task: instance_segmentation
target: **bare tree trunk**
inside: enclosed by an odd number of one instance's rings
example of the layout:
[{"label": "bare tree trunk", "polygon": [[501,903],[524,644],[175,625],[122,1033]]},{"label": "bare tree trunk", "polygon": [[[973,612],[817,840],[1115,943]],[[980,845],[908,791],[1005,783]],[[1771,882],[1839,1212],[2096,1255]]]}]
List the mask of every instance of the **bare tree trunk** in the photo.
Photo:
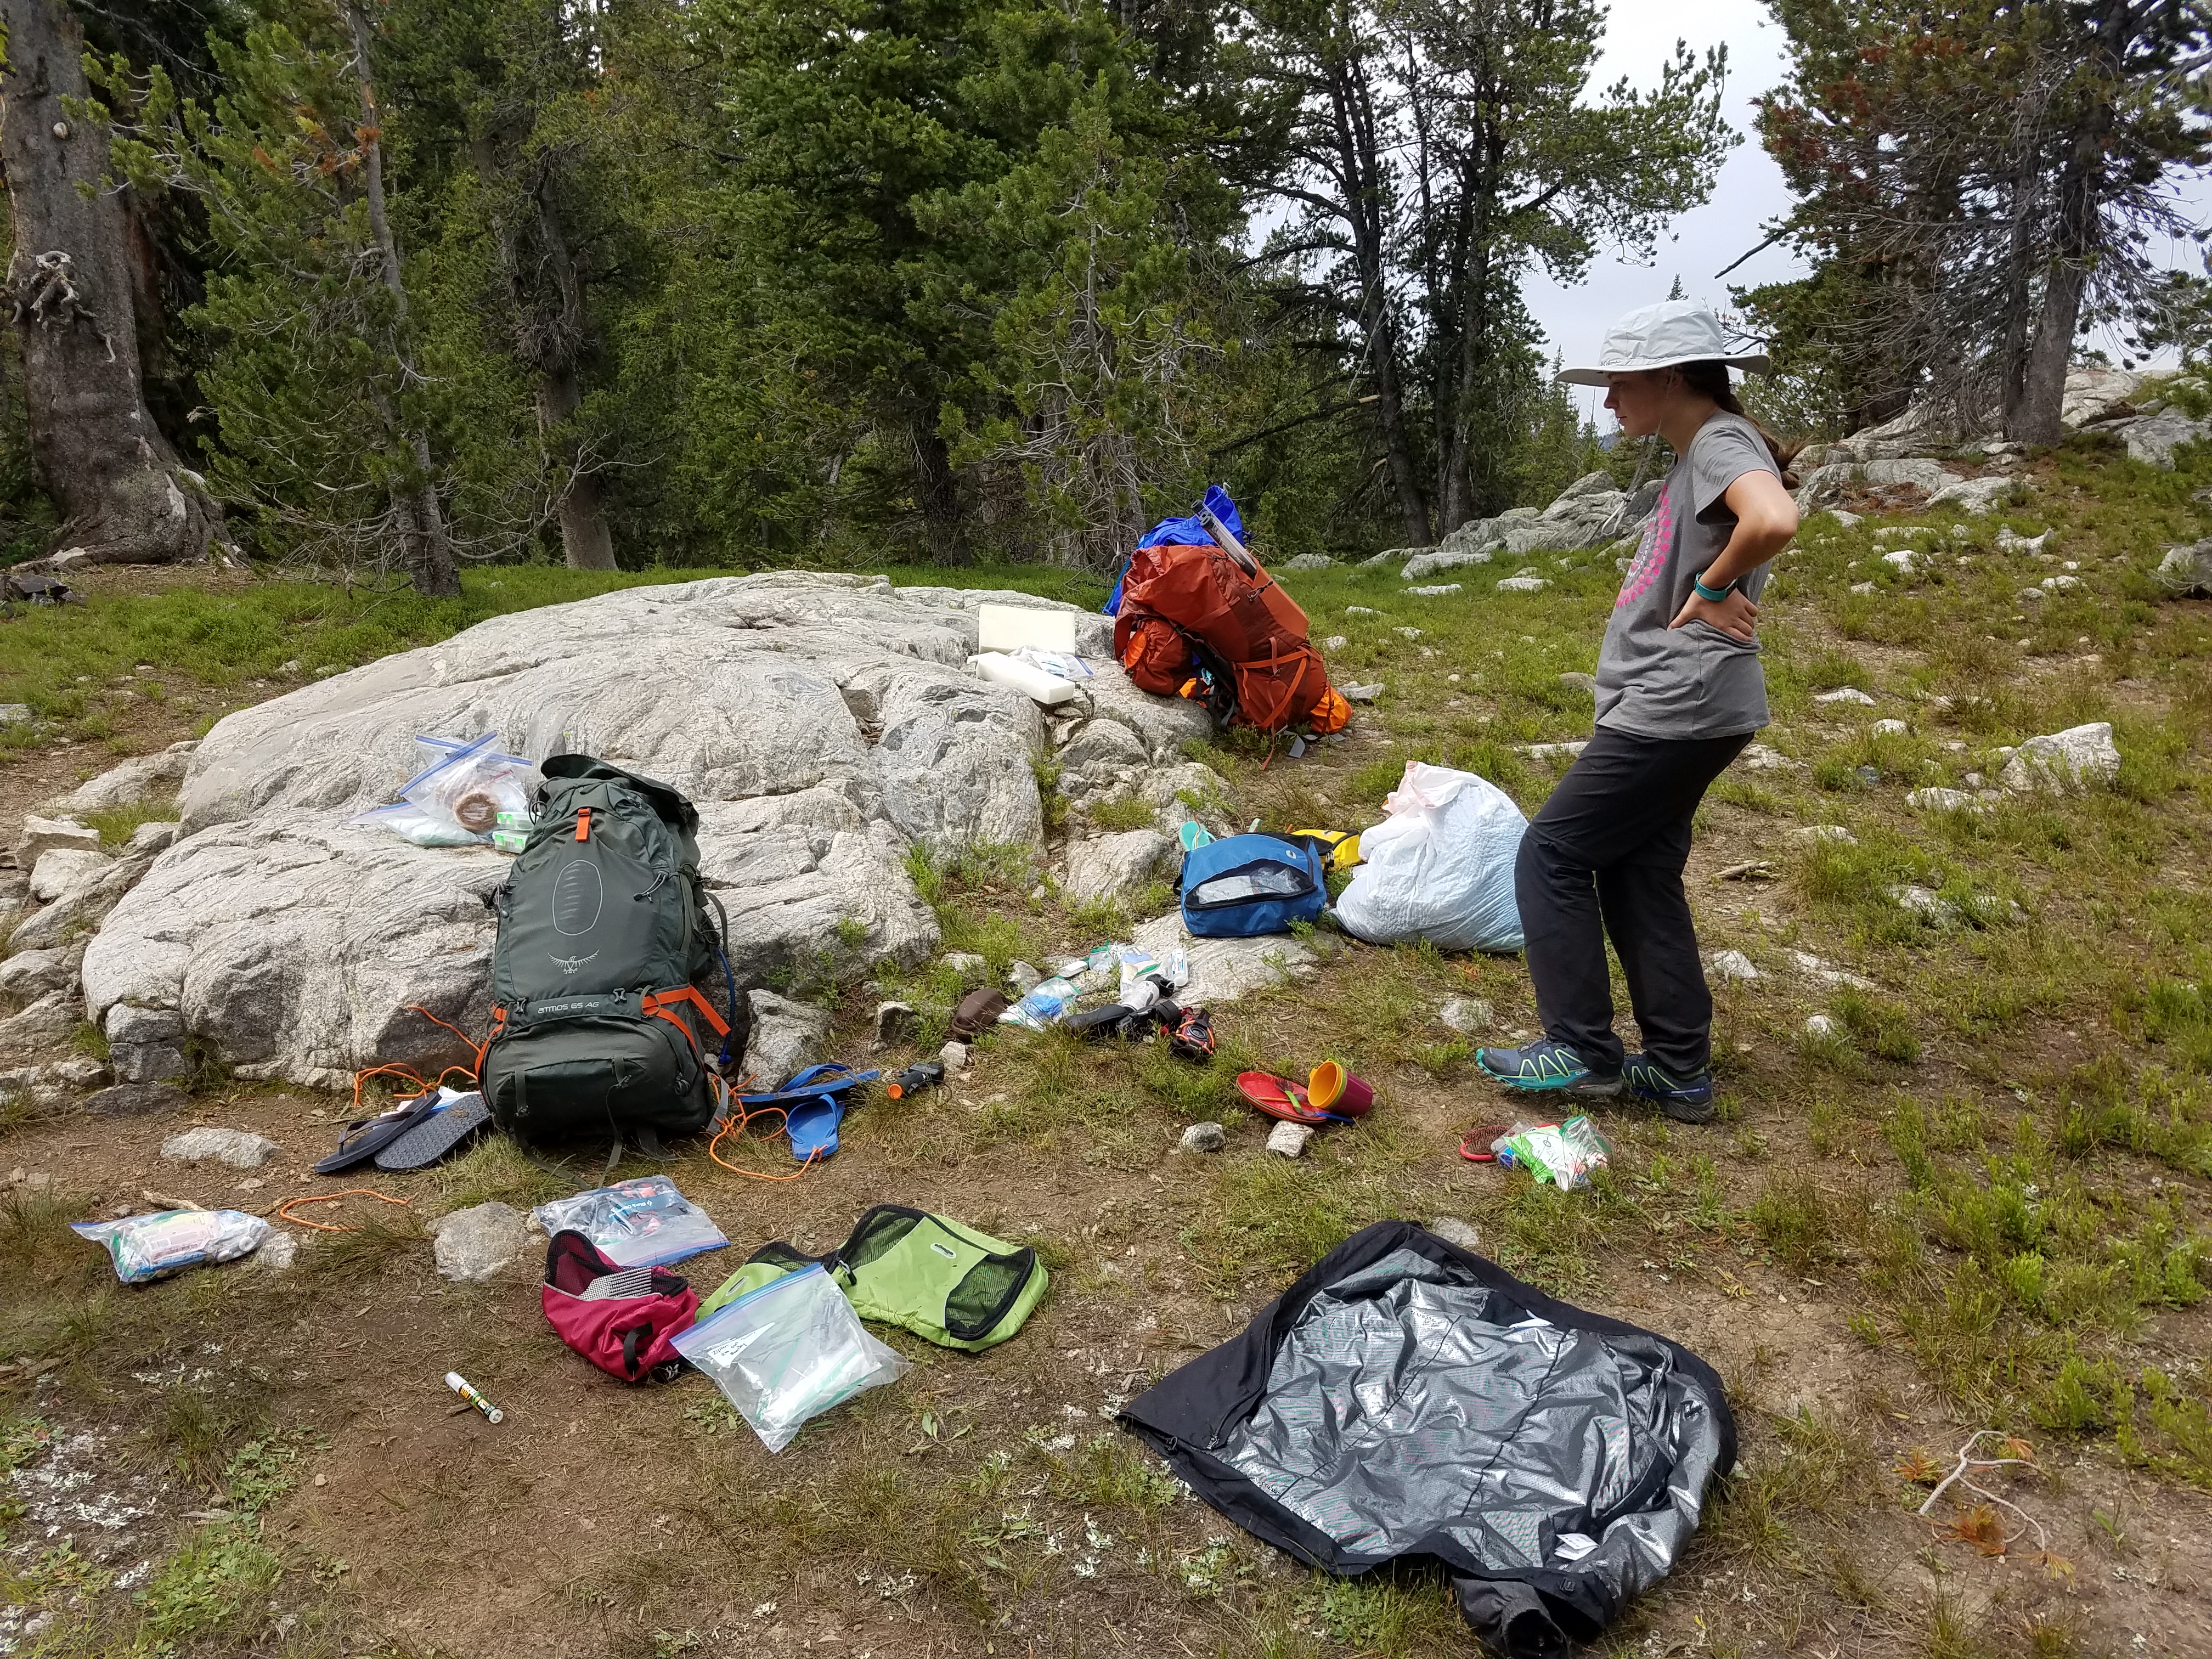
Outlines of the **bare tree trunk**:
[{"label": "bare tree trunk", "polygon": [[917,413],[909,419],[908,435],[916,470],[916,493],[933,559],[941,565],[963,565],[970,562],[962,526],[957,481],[946,445],[928,414]]},{"label": "bare tree trunk", "polygon": [[63,0],[0,0],[8,61],[0,70],[0,155],[8,184],[14,248],[4,286],[21,349],[26,403],[34,473],[63,515],[57,549],[80,549],[96,562],[149,563],[197,559],[225,534],[221,513],[155,426],[144,400],[129,275],[125,210],[115,195],[99,190],[108,153],[107,131],[70,116],[63,100],[87,98],[82,32]]},{"label": "bare tree trunk", "polygon": [[[365,159],[364,187],[371,231],[380,253],[383,281],[394,302],[394,329],[388,345],[405,381],[416,376],[404,341],[408,309],[399,258],[387,216],[382,171],[380,120],[373,86],[370,23],[358,0],[351,0],[345,9],[356,55],[356,72],[361,112],[357,137]],[[448,598],[460,594],[456,562],[433,479],[432,458],[426,434],[417,428],[404,437],[416,463],[417,478],[404,497],[394,496],[402,520],[411,524],[406,562],[411,585],[425,597]]]},{"label": "bare tree trunk", "polygon": [[[555,349],[544,369],[544,378],[537,399],[541,434],[550,433],[569,417],[580,404],[582,392],[578,369],[586,335],[582,286],[570,254],[565,234],[548,196],[552,179],[542,177],[533,199],[538,236],[557,288],[561,313]],[[603,512],[601,483],[596,473],[578,471],[581,447],[571,439],[562,459],[568,475],[559,508],[565,562],[571,568],[611,570],[617,568],[610,529]]]}]

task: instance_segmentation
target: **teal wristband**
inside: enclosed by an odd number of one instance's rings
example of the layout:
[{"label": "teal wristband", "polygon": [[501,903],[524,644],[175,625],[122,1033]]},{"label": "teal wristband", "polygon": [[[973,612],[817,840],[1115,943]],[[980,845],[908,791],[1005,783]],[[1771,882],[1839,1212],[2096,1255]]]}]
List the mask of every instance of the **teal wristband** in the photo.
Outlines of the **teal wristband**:
[{"label": "teal wristband", "polygon": [[1733,585],[1717,589],[1706,586],[1701,573],[1693,578],[1693,588],[1698,596],[1710,602],[1718,602],[1724,599],[1733,590]]}]

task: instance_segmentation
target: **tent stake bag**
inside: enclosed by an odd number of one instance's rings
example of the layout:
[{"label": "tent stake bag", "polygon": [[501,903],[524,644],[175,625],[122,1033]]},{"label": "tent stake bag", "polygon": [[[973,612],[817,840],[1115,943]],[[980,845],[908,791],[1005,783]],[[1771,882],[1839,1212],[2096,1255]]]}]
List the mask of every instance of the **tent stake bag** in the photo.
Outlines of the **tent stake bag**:
[{"label": "tent stake bag", "polygon": [[[483,1066],[482,1091],[501,1127],[528,1145],[629,1136],[653,1152],[659,1136],[692,1133],[708,1126],[715,1109],[707,1059],[743,1050],[748,1004],[735,995],[719,935],[703,913],[693,806],[677,789],[585,756],[550,757],[528,842],[492,902],[500,924],[492,962],[493,1027]],[[694,987],[718,981],[728,1018]]]},{"label": "tent stake bag", "polygon": [[1328,903],[1323,854],[1310,841],[1249,833],[1213,841],[1186,854],[1181,878],[1182,915],[1186,929],[1197,937],[1249,937],[1287,932],[1294,921],[1313,922]]}]

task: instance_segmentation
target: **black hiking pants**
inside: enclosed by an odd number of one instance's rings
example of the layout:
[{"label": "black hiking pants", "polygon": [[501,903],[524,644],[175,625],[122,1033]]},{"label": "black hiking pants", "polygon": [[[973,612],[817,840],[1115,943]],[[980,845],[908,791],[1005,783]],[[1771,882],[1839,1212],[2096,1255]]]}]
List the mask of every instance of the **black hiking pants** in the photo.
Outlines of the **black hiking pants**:
[{"label": "black hiking pants", "polygon": [[1529,825],[1517,852],[1516,885],[1528,965],[1545,1032],[1602,1076],[1618,1073],[1625,1060],[1623,1044],[1612,1028],[1614,1012],[1604,945],[1608,935],[1620,960],[1646,1053],[1674,1076],[1691,1077],[1708,1066],[1712,1006],[1681,878],[1691,845],[1692,816],[1708,787],[1750,741],[1749,733],[1708,739],[1654,739],[1600,727]]}]

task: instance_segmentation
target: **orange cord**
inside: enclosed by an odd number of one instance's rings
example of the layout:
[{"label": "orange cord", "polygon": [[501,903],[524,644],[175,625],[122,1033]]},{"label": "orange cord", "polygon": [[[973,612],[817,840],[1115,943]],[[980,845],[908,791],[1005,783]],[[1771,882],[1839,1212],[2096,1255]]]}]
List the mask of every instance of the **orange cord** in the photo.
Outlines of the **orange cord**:
[{"label": "orange cord", "polygon": [[368,1196],[396,1206],[411,1204],[410,1199],[392,1197],[373,1190],[356,1188],[326,1194],[298,1196],[287,1200],[275,1212],[279,1218],[308,1229],[334,1232],[361,1231],[359,1227],[337,1225],[311,1221],[291,1213],[294,1206],[305,1204],[327,1202],[351,1196]]},{"label": "orange cord", "polygon": [[716,1078],[714,1085],[722,1093],[730,1114],[708,1143],[709,1159],[726,1170],[751,1178],[773,1182],[787,1182],[799,1179],[820,1156],[819,1150],[811,1152],[797,1170],[781,1176],[749,1170],[721,1158],[716,1149],[723,1139],[733,1131],[746,1133],[751,1120],[774,1115],[784,1120],[787,1133],[788,1113],[783,1107],[766,1106],[747,1110],[739,1097],[722,1079]]}]

